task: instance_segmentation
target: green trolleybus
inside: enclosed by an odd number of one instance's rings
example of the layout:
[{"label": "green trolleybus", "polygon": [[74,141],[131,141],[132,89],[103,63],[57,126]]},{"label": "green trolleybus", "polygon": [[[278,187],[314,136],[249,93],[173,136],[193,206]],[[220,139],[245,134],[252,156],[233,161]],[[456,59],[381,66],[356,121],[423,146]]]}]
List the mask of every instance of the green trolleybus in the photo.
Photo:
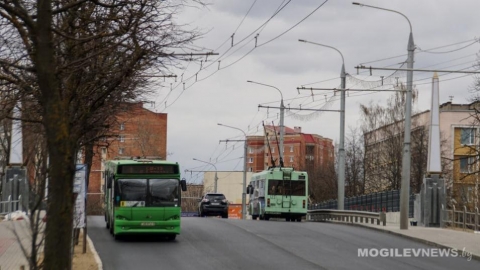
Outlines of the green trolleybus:
[{"label": "green trolleybus", "polygon": [[268,220],[271,218],[284,218],[288,221],[301,221],[302,217],[306,216],[307,211],[308,193],[308,174],[304,171],[297,171],[292,168],[284,167],[274,167],[252,175],[250,183],[247,188],[247,192],[250,196],[249,211],[255,221],[258,217],[262,220]]},{"label": "green trolleybus", "polygon": [[181,202],[181,192],[186,190],[186,180],[180,180],[180,169],[178,163],[161,160],[138,159],[106,161],[105,166],[105,216],[106,226],[115,239],[122,235],[133,234],[163,234],[170,240],[174,240],[180,232]]}]

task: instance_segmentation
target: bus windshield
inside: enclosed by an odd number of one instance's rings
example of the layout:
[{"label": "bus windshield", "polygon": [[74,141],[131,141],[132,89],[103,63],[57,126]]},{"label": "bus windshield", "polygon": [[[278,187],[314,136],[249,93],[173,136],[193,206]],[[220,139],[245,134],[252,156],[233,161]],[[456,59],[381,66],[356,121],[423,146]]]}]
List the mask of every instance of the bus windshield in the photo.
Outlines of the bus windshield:
[{"label": "bus windshield", "polygon": [[306,194],[306,187],[305,183],[307,183],[303,180],[297,180],[293,181],[289,180],[269,180],[268,183],[268,195],[284,195],[301,196],[305,196]]},{"label": "bus windshield", "polygon": [[118,189],[118,193],[120,204],[120,206],[140,207],[138,206],[153,207],[178,206],[179,192],[179,183],[177,179],[120,179],[117,181]]}]

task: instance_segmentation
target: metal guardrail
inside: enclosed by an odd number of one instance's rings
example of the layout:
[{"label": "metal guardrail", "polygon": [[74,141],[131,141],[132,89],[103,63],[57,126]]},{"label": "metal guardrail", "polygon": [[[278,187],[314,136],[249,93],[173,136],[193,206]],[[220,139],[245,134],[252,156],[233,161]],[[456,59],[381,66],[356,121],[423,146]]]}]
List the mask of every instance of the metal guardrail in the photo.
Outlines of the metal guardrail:
[{"label": "metal guardrail", "polygon": [[378,226],[381,222],[383,226],[386,226],[386,214],[383,212],[379,213],[362,211],[344,210],[319,209],[315,210],[307,210],[307,221],[326,221],[331,220],[347,222],[351,223],[356,222],[360,219],[360,223],[363,223],[365,218],[365,223],[368,223],[369,218],[372,225],[376,219]]},{"label": "metal guardrail", "polygon": [[[361,195],[353,197],[349,197],[344,199],[344,209],[347,210],[363,211],[374,212],[400,212],[400,194],[401,190],[389,190],[391,191],[386,191]],[[337,200],[329,200],[309,205],[309,209],[338,209]],[[414,217],[414,208],[415,194],[411,194],[409,197],[409,217],[412,218]]]},{"label": "metal guardrail", "polygon": [[463,211],[461,210],[456,210],[455,205],[449,210],[444,208],[442,204],[443,219],[443,223],[448,225],[452,227],[457,227],[465,229],[472,229],[479,232],[480,226],[480,216],[479,209],[475,206],[475,212],[467,212],[466,206],[463,207]]},{"label": "metal guardrail", "polygon": [[9,215],[13,212],[17,211],[18,210],[22,211],[21,194],[18,198],[18,200],[12,200],[10,195],[7,201],[0,201],[0,215]]}]

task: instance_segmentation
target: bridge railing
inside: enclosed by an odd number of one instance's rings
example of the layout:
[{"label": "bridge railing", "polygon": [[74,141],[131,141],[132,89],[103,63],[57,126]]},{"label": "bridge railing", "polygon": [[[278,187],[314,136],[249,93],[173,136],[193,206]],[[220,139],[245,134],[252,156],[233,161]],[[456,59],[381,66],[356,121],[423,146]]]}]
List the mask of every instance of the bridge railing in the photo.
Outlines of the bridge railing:
[{"label": "bridge railing", "polygon": [[442,204],[443,223],[448,225],[452,227],[456,227],[466,229],[472,229],[476,231],[480,230],[480,216],[479,210],[476,206],[474,212],[467,212],[466,206],[463,207],[463,210],[457,210],[453,204],[452,209],[445,209]]},{"label": "bridge railing", "polygon": [[383,212],[379,213],[362,211],[346,210],[319,209],[318,209],[313,210],[308,210],[307,215],[307,221],[338,221],[354,223],[363,223],[365,219],[365,224],[370,220],[371,224],[374,224],[375,219],[378,226],[381,222],[383,226],[386,226],[386,214]]},{"label": "bridge railing", "polygon": [[9,196],[7,201],[0,201],[0,215],[8,215],[18,210],[22,211],[21,195],[20,195],[17,200],[12,200],[11,196]]}]

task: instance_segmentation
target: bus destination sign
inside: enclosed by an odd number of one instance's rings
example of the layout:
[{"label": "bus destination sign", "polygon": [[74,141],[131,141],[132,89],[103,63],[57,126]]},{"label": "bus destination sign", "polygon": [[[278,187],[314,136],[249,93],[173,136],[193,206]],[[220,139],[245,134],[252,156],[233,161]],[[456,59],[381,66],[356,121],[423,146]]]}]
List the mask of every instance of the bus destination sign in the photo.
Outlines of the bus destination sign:
[{"label": "bus destination sign", "polygon": [[137,165],[123,165],[119,166],[118,173],[121,174],[173,174],[178,173],[178,166],[176,165],[160,164],[141,164]]}]

